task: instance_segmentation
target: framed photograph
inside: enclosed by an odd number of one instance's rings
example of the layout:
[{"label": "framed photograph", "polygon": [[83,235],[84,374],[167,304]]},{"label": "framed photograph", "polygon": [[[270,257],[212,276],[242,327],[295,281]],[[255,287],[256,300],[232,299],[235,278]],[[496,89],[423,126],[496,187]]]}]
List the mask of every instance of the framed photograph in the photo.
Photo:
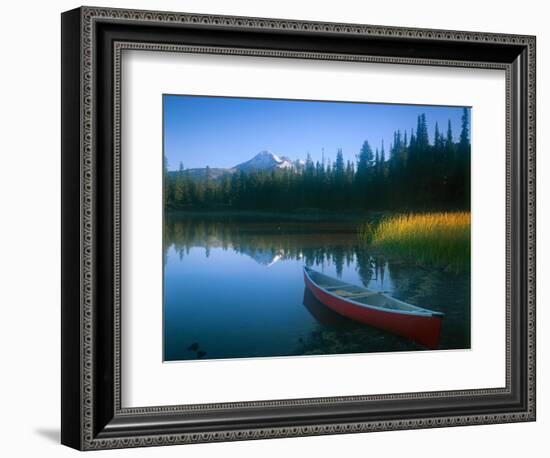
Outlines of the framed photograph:
[{"label": "framed photograph", "polygon": [[62,14],[62,444],[84,450],[513,422],[535,420],[535,37],[515,35],[82,7]]}]

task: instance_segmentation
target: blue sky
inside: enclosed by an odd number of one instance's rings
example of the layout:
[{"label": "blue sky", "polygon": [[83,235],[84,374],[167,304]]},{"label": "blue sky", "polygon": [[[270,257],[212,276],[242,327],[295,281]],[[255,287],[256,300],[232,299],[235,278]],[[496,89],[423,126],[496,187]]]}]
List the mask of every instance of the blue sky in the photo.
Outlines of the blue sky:
[{"label": "blue sky", "polygon": [[262,150],[267,150],[294,159],[305,159],[309,152],[314,161],[321,161],[323,148],[325,159],[334,161],[337,149],[342,147],[344,159],[354,161],[364,140],[368,140],[374,150],[384,141],[387,158],[394,131],[416,129],[417,116],[425,112],[431,141],[434,133],[435,123],[439,123],[440,130],[445,133],[450,118],[454,136],[456,141],[460,131],[462,108],[456,107],[303,101],[169,95],[164,95],[164,150],[169,170],[177,170],[181,161],[185,168],[206,167],[231,167],[249,159]]}]

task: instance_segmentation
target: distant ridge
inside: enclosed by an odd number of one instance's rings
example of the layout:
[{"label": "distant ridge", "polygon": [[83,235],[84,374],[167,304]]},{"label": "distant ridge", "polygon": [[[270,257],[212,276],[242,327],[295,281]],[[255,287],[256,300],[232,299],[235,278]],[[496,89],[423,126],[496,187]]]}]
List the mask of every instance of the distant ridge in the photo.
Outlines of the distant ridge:
[{"label": "distant ridge", "polygon": [[[301,170],[306,163],[302,160],[293,161],[285,156],[279,156],[267,150],[263,150],[249,160],[236,165],[231,168],[209,168],[210,179],[215,181],[219,180],[225,175],[240,172],[248,173],[266,171],[290,169],[297,170]],[[206,180],[207,172],[207,168],[193,168],[189,169],[185,169],[182,173],[196,180],[201,181]],[[168,171],[169,176],[176,176],[180,171]]]}]

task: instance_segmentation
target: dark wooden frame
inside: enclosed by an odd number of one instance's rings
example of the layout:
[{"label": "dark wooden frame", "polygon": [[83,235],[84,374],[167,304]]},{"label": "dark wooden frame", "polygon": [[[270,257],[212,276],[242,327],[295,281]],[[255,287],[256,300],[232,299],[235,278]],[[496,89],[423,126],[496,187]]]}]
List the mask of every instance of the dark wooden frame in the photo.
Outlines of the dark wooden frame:
[{"label": "dark wooden frame", "polygon": [[[62,14],[62,443],[81,450],[202,442],[524,421],[535,420],[535,37],[525,36],[237,17],[230,17],[83,7]],[[140,49],[314,59],[345,60],[502,69],[506,71],[507,121],[507,247],[506,388],[461,391],[433,392],[217,404],[205,404],[124,409],[120,404],[120,113],[120,54],[125,49]]]}]

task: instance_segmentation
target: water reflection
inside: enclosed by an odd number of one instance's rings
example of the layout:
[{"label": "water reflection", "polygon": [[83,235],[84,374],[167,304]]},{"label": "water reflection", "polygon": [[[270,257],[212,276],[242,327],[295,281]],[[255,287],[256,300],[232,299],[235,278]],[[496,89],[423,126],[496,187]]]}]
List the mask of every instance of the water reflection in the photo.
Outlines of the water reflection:
[{"label": "water reflection", "polygon": [[366,250],[358,241],[356,224],[351,222],[212,221],[186,218],[166,218],[164,251],[165,261],[164,286],[165,360],[253,357],[316,354],[329,354],[422,349],[417,344],[339,316],[322,305],[303,287],[302,266],[307,265],[348,282],[363,285],[370,289],[387,291],[396,298],[446,314],[441,335],[440,348],[470,348],[469,273],[455,273],[416,265]]}]

